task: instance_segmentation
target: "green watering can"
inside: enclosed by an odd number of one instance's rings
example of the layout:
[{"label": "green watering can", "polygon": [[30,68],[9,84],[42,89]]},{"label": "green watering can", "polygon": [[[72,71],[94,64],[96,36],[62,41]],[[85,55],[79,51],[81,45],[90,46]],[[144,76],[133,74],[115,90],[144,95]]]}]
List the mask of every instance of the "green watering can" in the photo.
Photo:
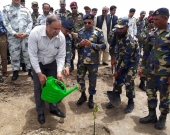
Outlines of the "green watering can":
[{"label": "green watering can", "polygon": [[58,103],[60,101],[65,97],[71,93],[75,90],[79,90],[81,89],[80,85],[77,84],[76,86],[68,90],[67,91],[66,86],[63,82],[59,81],[53,77],[52,76],[48,76],[50,77],[47,77],[46,84],[44,85],[42,85],[42,91],[41,98],[45,101],[49,102],[50,103]]}]

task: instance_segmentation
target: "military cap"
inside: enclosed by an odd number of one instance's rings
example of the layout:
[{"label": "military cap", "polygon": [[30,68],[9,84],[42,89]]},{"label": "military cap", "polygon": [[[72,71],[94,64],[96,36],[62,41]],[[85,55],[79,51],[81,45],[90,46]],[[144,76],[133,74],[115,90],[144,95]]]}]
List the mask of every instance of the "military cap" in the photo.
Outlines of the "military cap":
[{"label": "military cap", "polygon": [[128,25],[129,19],[125,17],[126,18],[119,18],[116,25],[115,24],[115,28],[123,28]]},{"label": "military cap", "polygon": [[132,8],[128,11],[130,12],[134,12],[137,11],[133,8]]},{"label": "military cap", "polygon": [[94,20],[92,19],[94,19],[94,15],[92,14],[86,14],[85,16],[84,14],[83,20],[90,19]]},{"label": "military cap", "polygon": [[25,2],[25,0],[20,0],[20,2]]},{"label": "military cap", "polygon": [[160,8],[156,10],[153,14],[153,16],[160,15],[164,15],[169,16],[169,10],[166,8]]},{"label": "military cap", "polygon": [[33,0],[32,5],[38,5],[38,2],[34,1]]},{"label": "military cap", "polygon": [[60,4],[66,4],[65,0],[60,0]]},{"label": "military cap", "polygon": [[154,12],[154,10],[151,10],[150,9],[149,14],[153,14]]},{"label": "military cap", "polygon": [[145,11],[141,11],[140,14],[145,15],[146,15],[146,12]]},{"label": "military cap", "polygon": [[84,9],[92,9],[88,6],[85,6]]},{"label": "military cap", "polygon": [[74,23],[70,20],[62,20],[62,26],[67,29],[70,30],[74,27]]},{"label": "military cap", "polygon": [[94,9],[94,11],[98,11],[98,9],[96,8],[92,8],[92,12]]},{"label": "military cap", "polygon": [[70,8],[72,6],[77,6],[77,2],[71,2],[70,4]]},{"label": "military cap", "polygon": [[153,16],[150,16],[148,19],[149,23],[152,21],[153,21]]}]

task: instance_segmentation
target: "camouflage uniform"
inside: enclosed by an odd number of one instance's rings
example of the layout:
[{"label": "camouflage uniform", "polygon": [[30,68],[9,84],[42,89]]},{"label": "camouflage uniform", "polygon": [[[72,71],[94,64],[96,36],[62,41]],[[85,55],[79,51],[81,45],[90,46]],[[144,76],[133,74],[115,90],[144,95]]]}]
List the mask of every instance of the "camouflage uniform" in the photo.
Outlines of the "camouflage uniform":
[{"label": "camouflage uniform", "polygon": [[62,13],[61,9],[57,9],[55,12],[55,14],[59,16],[61,20],[66,20],[68,15],[68,14],[72,13],[68,10],[66,10],[63,12]]},{"label": "camouflage uniform", "polygon": [[7,30],[7,34],[9,45],[8,45],[11,57],[11,62],[13,70],[14,71],[19,71],[20,65],[20,55],[21,51],[22,51],[24,59],[24,63],[26,64],[26,69],[31,69],[31,67],[28,52],[28,37],[22,40],[18,39],[13,35],[16,33],[25,33],[28,35],[29,35],[31,30],[32,30],[32,20],[31,15],[28,9],[22,6],[17,7],[17,8],[11,4],[6,6],[5,5],[3,12],[3,21],[4,25]]},{"label": "camouflage uniform", "polygon": [[117,29],[113,29],[110,33],[108,39],[110,46],[109,50],[111,57],[115,57],[117,62],[116,69],[116,71],[120,70],[120,73],[116,79],[115,86],[113,91],[114,91],[120,94],[122,93],[122,89],[121,89],[124,83],[126,86],[126,96],[131,99],[135,97],[134,85],[134,81],[136,73],[138,67],[139,57],[139,46],[137,40],[133,38],[133,37],[131,34],[127,33],[123,38],[119,39],[117,36]]},{"label": "camouflage uniform", "polygon": [[33,28],[34,28],[36,23],[37,23],[38,16],[41,14],[37,13],[39,14],[34,14],[34,11],[31,15],[33,22]]},{"label": "camouflage uniform", "polygon": [[65,35],[66,41],[66,54],[65,63],[65,67],[69,67],[70,69],[71,65],[72,53],[72,45],[73,39],[71,35],[67,35],[66,37]]},{"label": "camouflage uniform", "polygon": [[169,108],[168,104],[164,104],[169,101],[168,100],[170,91],[170,88],[167,82],[168,82],[168,78],[170,75],[170,26],[165,30],[156,30],[149,34],[147,41],[147,43],[144,48],[144,53],[142,63],[143,66],[146,65],[147,77],[147,88],[146,92],[148,97],[148,107],[151,108],[156,108],[157,106],[157,96],[156,92],[159,91],[160,93],[160,103],[159,107],[161,112],[165,114],[169,113]]},{"label": "camouflage uniform", "polygon": [[[73,21],[74,23],[74,29],[73,27],[72,32],[77,33],[78,33],[79,30],[84,26],[83,17],[84,15],[81,13],[77,12],[77,14],[75,14],[75,15],[71,13],[69,15],[68,13],[67,19]],[[73,65],[73,61],[75,58],[75,46],[73,41],[72,48],[72,53],[73,55],[71,63],[72,61],[72,65]]]},{"label": "camouflage uniform", "polygon": [[96,86],[97,74],[98,70],[99,58],[99,51],[101,50],[105,50],[106,48],[106,46],[104,42],[104,38],[103,33],[100,29],[92,27],[94,28],[90,31],[86,31],[86,30],[87,29],[83,28],[78,31],[78,40],[77,42],[79,43],[81,40],[86,39],[90,40],[92,42],[92,46],[90,47],[86,46],[84,47],[79,47],[77,43],[76,45],[75,43],[77,50],[78,48],[78,55],[77,72],[77,81],[80,85],[82,90],[82,92],[86,90],[85,83],[85,75],[88,70],[89,74],[88,76],[89,80],[89,93],[90,95],[94,95],[96,92],[95,88]]},{"label": "camouflage uniform", "polygon": [[39,16],[38,16],[36,25],[45,25],[46,23],[46,21],[47,17],[51,15],[50,12],[48,15],[41,14],[43,15],[40,14]]}]

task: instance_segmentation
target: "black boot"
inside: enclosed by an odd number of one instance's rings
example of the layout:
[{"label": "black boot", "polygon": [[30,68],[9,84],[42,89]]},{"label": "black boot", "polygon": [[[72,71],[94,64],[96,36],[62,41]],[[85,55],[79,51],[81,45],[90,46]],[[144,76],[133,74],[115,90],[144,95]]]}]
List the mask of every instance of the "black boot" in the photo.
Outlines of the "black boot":
[{"label": "black boot", "polygon": [[11,61],[9,56],[7,56],[8,65],[9,64],[11,64]]},{"label": "black boot", "polygon": [[149,108],[149,115],[143,118],[141,118],[140,117],[139,122],[143,124],[152,123],[156,123],[157,122],[156,109],[157,108]]},{"label": "black boot", "polygon": [[145,81],[143,81],[141,80],[139,87],[142,91],[146,91]]},{"label": "black boot", "polygon": [[109,109],[113,108],[114,106],[110,103],[112,102],[108,102],[106,105],[106,108]]},{"label": "black boot", "polygon": [[110,102],[114,107],[119,108],[121,104],[121,102],[120,93],[113,91],[107,91],[107,95],[110,101]]},{"label": "black boot", "polygon": [[0,75],[0,83],[3,83],[4,81],[2,77]]},{"label": "black boot", "polygon": [[94,95],[90,95],[89,97],[89,101],[88,104],[89,108],[93,108],[94,107],[93,96]]},{"label": "black boot", "polygon": [[124,113],[131,113],[133,111],[134,107],[134,103],[133,98],[128,100],[128,104],[125,110],[124,109]]},{"label": "black boot", "polygon": [[12,81],[13,79],[13,81],[17,80],[17,79],[19,76],[18,72],[20,71],[15,70],[17,71],[13,71]]},{"label": "black boot", "polygon": [[25,63],[21,63],[22,71],[27,72]]},{"label": "black boot", "polygon": [[165,114],[161,113],[161,114],[158,121],[155,126],[156,129],[161,130],[165,127],[166,120],[167,116],[167,114]]},{"label": "black boot", "polygon": [[82,94],[80,98],[79,99],[76,104],[78,105],[82,105],[86,100],[87,102],[87,98],[85,92],[82,92]]},{"label": "black boot", "polygon": [[28,69],[28,76],[30,76],[33,80],[33,77],[31,69]]}]

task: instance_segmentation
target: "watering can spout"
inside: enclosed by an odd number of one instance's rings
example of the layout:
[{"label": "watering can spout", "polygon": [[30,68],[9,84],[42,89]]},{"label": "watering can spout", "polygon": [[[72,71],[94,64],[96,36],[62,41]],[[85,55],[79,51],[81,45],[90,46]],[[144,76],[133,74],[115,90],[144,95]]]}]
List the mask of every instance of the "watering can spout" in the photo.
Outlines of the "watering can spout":
[{"label": "watering can spout", "polygon": [[74,91],[76,90],[80,90],[80,88],[81,90],[80,85],[76,84],[76,86],[68,90],[66,90],[65,95],[66,96],[70,94]]}]

